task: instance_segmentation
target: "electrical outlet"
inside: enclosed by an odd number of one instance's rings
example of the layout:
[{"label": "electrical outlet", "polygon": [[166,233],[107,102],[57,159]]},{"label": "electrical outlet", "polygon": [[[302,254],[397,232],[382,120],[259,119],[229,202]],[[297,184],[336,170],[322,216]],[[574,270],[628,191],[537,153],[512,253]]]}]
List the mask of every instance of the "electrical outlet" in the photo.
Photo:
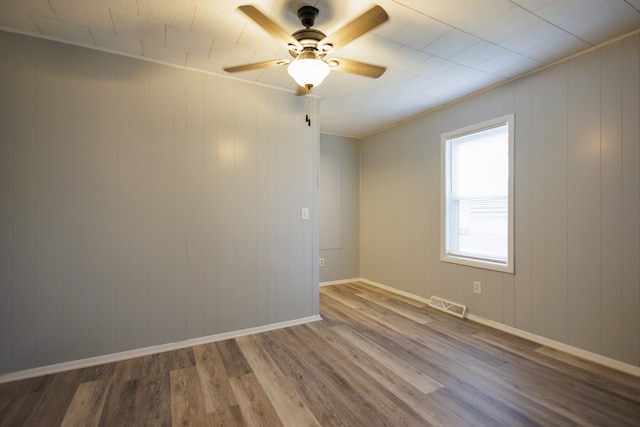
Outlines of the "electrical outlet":
[{"label": "electrical outlet", "polygon": [[474,281],[473,284],[473,292],[476,294],[480,294],[482,293],[481,286],[481,282],[477,281]]},{"label": "electrical outlet", "polygon": [[325,262],[324,258],[320,258],[319,261],[319,265],[320,267],[324,267],[325,266]]}]

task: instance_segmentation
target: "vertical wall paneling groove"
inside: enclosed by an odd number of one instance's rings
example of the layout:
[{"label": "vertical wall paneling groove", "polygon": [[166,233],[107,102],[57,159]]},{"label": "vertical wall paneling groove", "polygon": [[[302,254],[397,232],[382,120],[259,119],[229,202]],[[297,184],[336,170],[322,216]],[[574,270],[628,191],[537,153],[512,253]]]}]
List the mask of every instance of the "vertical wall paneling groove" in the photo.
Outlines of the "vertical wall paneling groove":
[{"label": "vertical wall paneling groove", "polygon": [[[219,182],[218,209],[218,229],[219,233],[218,244],[219,264],[218,283],[236,283],[235,273],[236,267],[236,251],[235,234],[237,225],[235,215],[235,113],[236,109],[235,104],[240,101],[234,95],[236,82],[228,82],[229,84],[219,85],[219,97],[227,100],[228,104],[218,110],[218,178]],[[217,309],[219,326],[224,330],[231,330],[233,326],[233,312],[235,308],[236,292],[236,286],[228,286],[220,289]]]},{"label": "vertical wall paneling groove", "polygon": [[[277,151],[276,166],[276,181],[275,185],[276,199],[276,222],[275,226],[276,258],[277,271],[276,286],[276,298],[275,321],[281,321],[285,314],[286,307],[288,306],[288,291],[287,286],[289,278],[288,264],[286,260],[289,254],[289,241],[281,236],[287,236],[289,232],[289,225],[292,220],[291,206],[288,203],[287,193],[289,193],[289,189],[287,186],[286,173],[285,169],[288,162],[289,151],[283,148]],[[287,130],[283,129],[278,129],[278,139],[283,139]],[[277,299],[281,295],[286,299]]]},{"label": "vertical wall paneling groove", "polygon": [[131,155],[131,135],[132,127],[131,123],[130,62],[122,57],[117,57],[117,73],[116,142],[116,218],[116,310],[116,351],[122,351],[130,347],[130,318],[131,276],[131,183],[132,168]]},{"label": "vertical wall paneling groove", "polygon": [[187,279],[187,253],[188,249],[187,230],[188,195],[188,150],[189,134],[187,126],[188,96],[188,73],[174,73],[173,130],[173,151],[172,155],[173,163],[174,196],[171,204],[173,211],[173,260],[174,266],[172,284],[172,292],[173,298],[172,302],[173,324],[172,340],[177,341],[184,340],[186,336],[186,325],[187,309],[186,305]]},{"label": "vertical wall paneling groove", "polygon": [[[516,323],[516,306],[515,277],[512,273],[508,275],[502,275],[503,285],[504,304],[501,310],[496,307],[491,307],[497,311],[495,313],[491,312],[490,316],[503,316],[504,324],[515,327]],[[516,93],[514,84],[509,84],[500,88],[503,93],[503,113],[515,112],[515,95]],[[518,269],[518,261],[516,255],[515,264],[515,268]],[[516,119],[515,125],[517,128],[517,117]],[[515,211],[515,215],[517,215],[517,211]]]},{"label": "vertical wall paneling groove", "polygon": [[640,265],[638,261],[640,249],[640,181],[640,96],[640,34],[622,41],[623,56],[622,61],[623,100],[622,117],[622,195],[623,201],[622,226],[624,231],[622,245],[623,264],[622,268],[623,290],[622,288],[623,338],[622,357],[625,362],[640,365],[640,285]]},{"label": "vertical wall paneling groove", "polygon": [[[423,293],[426,287],[425,278],[427,271],[426,261],[429,257],[430,244],[427,235],[430,229],[427,224],[427,220],[430,216],[429,211],[432,207],[420,193],[416,192],[414,196],[416,211],[422,214],[415,218],[416,222],[415,236],[416,248],[414,255],[414,272],[415,294]],[[415,179],[424,181],[426,182],[428,178],[426,170],[429,166],[428,162],[424,160],[427,157],[424,152],[426,148],[420,144],[416,144],[420,152],[420,156],[415,156],[413,161],[418,163],[418,166],[423,166],[423,168],[417,167]],[[437,184],[437,181],[429,183],[431,185]]]},{"label": "vertical wall paneling groove", "polygon": [[131,282],[129,307],[130,327],[130,344],[132,348],[142,347],[150,345],[149,336],[149,248],[149,199],[150,187],[149,164],[150,146],[149,91],[149,77],[151,64],[143,62],[132,61],[130,70],[131,74],[131,89],[130,93],[131,105],[131,214]]},{"label": "vertical wall paneling groove", "polygon": [[0,57],[5,58],[0,64],[0,92],[12,102],[0,102],[0,154],[0,206],[0,296],[0,348],[8,349],[0,352],[0,372],[9,368],[12,364],[14,351],[12,347],[13,323],[13,186],[13,159],[14,155],[13,108],[14,89],[13,82],[15,73],[14,68],[15,64],[14,57],[15,43],[13,37],[0,37]]},{"label": "vertical wall paneling groove", "polygon": [[204,317],[206,308],[205,287],[205,276],[206,254],[205,247],[206,235],[201,234],[201,230],[206,230],[205,214],[206,186],[205,166],[207,162],[207,157],[205,141],[205,80],[202,75],[190,75],[187,82],[186,129],[186,172],[187,176],[186,191],[186,281],[185,293],[186,305],[191,308],[186,313],[186,337],[191,338],[206,335]]},{"label": "vertical wall paneling groove", "polygon": [[64,342],[65,358],[75,359],[86,357],[97,352],[98,342],[98,285],[97,280],[98,238],[97,221],[98,179],[96,174],[98,154],[97,134],[98,124],[98,86],[95,79],[98,69],[98,52],[88,54],[83,48],[65,49],[64,56],[65,61],[63,118],[64,134],[63,146],[64,166],[63,179],[64,221],[63,225],[65,298],[64,319]]},{"label": "vertical wall paneling groove", "polygon": [[63,159],[62,154],[63,132],[63,78],[64,74],[63,53],[56,43],[37,44],[36,59],[39,67],[46,67],[50,72],[36,74],[36,93],[41,94],[36,98],[35,123],[36,149],[35,181],[36,189],[36,222],[35,226],[36,238],[36,249],[35,352],[35,364],[43,364],[51,360],[61,360],[63,356],[63,336],[62,321],[64,314],[64,289],[62,244],[63,238]]},{"label": "vertical wall paneling groove", "polygon": [[246,314],[233,325],[233,329],[244,329],[256,323],[257,304],[256,291],[257,284],[254,270],[246,268],[257,263],[256,250],[257,218],[259,206],[254,205],[257,195],[257,183],[255,179],[257,139],[257,109],[256,105],[261,97],[251,98],[251,88],[243,85],[237,87],[236,97],[237,101],[235,114],[238,119],[235,124],[235,163],[236,167],[234,172],[235,192],[235,203],[233,215],[236,222],[235,239],[236,249],[236,263],[235,267],[236,289],[234,305],[234,311],[244,310]]},{"label": "vertical wall paneling groove", "polygon": [[545,230],[547,225],[546,212],[546,178],[547,174],[546,159],[546,113],[545,109],[546,101],[546,74],[537,74],[532,77],[531,120],[532,125],[531,129],[530,162],[531,189],[530,198],[531,243],[530,247],[531,255],[531,278],[531,331],[544,336],[547,332],[547,319],[546,296],[547,291],[546,276],[546,234],[535,232],[535,230]]},{"label": "vertical wall paneling groove", "polygon": [[575,58],[569,65],[570,76],[568,91],[569,100],[568,129],[568,215],[571,219],[568,224],[569,312],[569,344],[595,352],[600,352],[601,315],[600,296],[600,200],[601,196],[600,141],[601,134],[600,123],[600,72],[601,50]]},{"label": "vertical wall paneling groove", "polygon": [[[317,124],[309,128],[304,121],[304,99],[289,93],[204,74],[30,37],[0,32],[0,88],[5,95],[0,101],[0,375],[19,370],[282,322],[318,315],[318,249],[316,165],[319,136]],[[310,207],[311,221],[300,220],[300,207]],[[317,100],[312,100],[312,123],[317,121]]]},{"label": "vertical wall paneling groove", "polygon": [[622,168],[622,101],[621,44],[618,43],[602,48],[601,65],[601,82],[611,82],[607,85],[601,85],[601,172],[601,189],[600,218],[601,236],[600,247],[601,269],[601,296],[602,312],[608,314],[602,317],[602,328],[601,332],[602,352],[606,356],[618,359],[622,358],[622,312],[619,308],[622,297],[622,182],[621,178]]},{"label": "vertical wall paneling groove", "polygon": [[[300,218],[300,209],[304,207],[311,208],[301,192],[300,183],[308,180],[303,163],[292,160],[304,155],[304,145],[310,143],[301,138],[300,126],[291,130],[295,136],[288,146],[288,151],[285,158],[290,166],[290,173],[297,177],[299,181],[291,180],[286,180],[287,193],[297,195],[298,197],[288,199],[285,204],[286,210],[285,217],[289,219],[287,226],[289,238],[288,251],[285,259],[292,261],[287,263],[287,281],[286,296],[287,306],[292,314],[302,310],[300,303],[302,299],[302,288],[292,286],[298,281],[302,280],[302,267],[303,247],[300,243],[302,242],[304,223]],[[302,112],[298,115],[294,112],[290,112],[292,121],[297,117],[304,119]],[[302,119],[299,123],[303,123]]]},{"label": "vertical wall paneling groove", "polygon": [[[261,199],[265,202],[263,215],[261,215],[268,224],[265,230],[262,241],[266,243],[266,247],[263,251],[267,263],[265,271],[267,276],[265,286],[261,295],[265,298],[259,300],[265,315],[266,323],[274,322],[276,318],[278,277],[278,256],[276,248],[278,231],[277,226],[277,177],[275,173],[270,173],[267,177],[263,177],[263,181],[266,186],[268,197]],[[268,170],[277,171],[277,153],[273,150],[265,150],[260,165]],[[280,109],[279,100],[274,100],[273,109],[269,109],[260,115],[265,124],[273,120],[274,110]],[[279,138],[278,130],[275,130],[266,134],[266,144],[271,145],[273,141]]]},{"label": "vertical wall paneling groove", "polygon": [[567,121],[568,102],[567,89],[567,83],[569,72],[568,63],[562,63],[548,71],[547,85],[546,120],[546,187],[545,191],[546,195],[545,215],[548,219],[546,223],[546,278],[547,282],[546,299],[547,325],[554,325],[547,330],[548,337],[563,342],[568,342],[568,271],[567,267],[568,247],[567,229],[568,225],[567,172],[568,155],[567,140],[568,136]]},{"label": "vertical wall paneling groove", "polygon": [[526,330],[530,330],[532,321],[531,303],[532,289],[531,276],[532,272],[531,259],[531,178],[532,126],[532,85],[533,77],[529,76],[516,82],[515,121],[515,129],[517,142],[515,146],[515,184],[514,199],[515,222],[514,228],[515,238],[514,250],[516,255],[515,300],[516,327]]},{"label": "vertical wall paneling groove", "polygon": [[149,279],[152,290],[149,294],[149,337],[151,345],[171,341],[174,320],[173,301],[174,253],[173,228],[176,184],[173,179],[175,172],[173,136],[175,91],[174,82],[176,69],[162,73],[158,64],[150,64],[149,101],[149,116],[150,142],[148,156],[150,161],[149,176]]},{"label": "vertical wall paneling groove", "polygon": [[34,223],[35,219],[34,156],[34,123],[35,43],[31,41],[13,52],[14,58],[19,64],[16,71],[21,73],[21,78],[13,80],[13,101],[14,105],[13,116],[13,193],[13,232],[12,236],[13,266],[13,282],[17,284],[13,289],[13,332],[12,337],[13,361],[19,367],[25,367],[34,363],[34,306],[33,301],[35,289],[35,242]]},{"label": "vertical wall paneling groove", "polygon": [[[267,203],[267,216],[269,223],[267,241],[270,243],[268,257],[269,263],[268,270],[268,287],[267,298],[268,308],[267,315],[268,323],[277,322],[280,309],[278,297],[281,284],[280,248],[283,241],[278,237],[280,234],[280,220],[282,219],[279,213],[280,192],[278,188],[279,177],[282,170],[280,166],[281,154],[275,150],[270,150],[267,154],[267,159],[266,163],[269,169],[276,172],[269,175],[268,184],[269,197]],[[270,121],[274,118],[273,110],[279,110],[283,107],[281,100],[275,100],[272,110],[266,111],[266,116]],[[270,138],[278,140],[282,139],[286,130],[282,129],[276,129],[272,134]]]},{"label": "vertical wall paneling groove", "polygon": [[[300,218],[299,209],[303,206],[300,204],[295,204],[294,201],[287,197],[284,202],[282,215],[286,219],[286,223],[282,225],[286,230],[286,235],[297,235],[300,231]],[[285,303],[288,308],[296,299],[296,296],[290,288],[289,284],[296,276],[296,269],[290,264],[286,262],[286,269],[284,269],[284,274],[286,278],[283,295],[286,295]],[[286,252],[283,253],[282,260],[284,263],[286,259],[295,259],[299,253],[299,249],[296,244],[292,239],[287,239]],[[287,153],[282,153],[287,164],[291,164],[291,160],[295,155],[296,145],[293,144],[288,147]],[[295,184],[291,181],[287,181],[283,179],[285,194],[293,194],[296,190]],[[298,170],[292,171],[295,177]]]},{"label": "vertical wall paneling groove", "polygon": [[219,177],[217,172],[219,168],[218,133],[218,125],[219,121],[218,104],[220,98],[218,90],[220,84],[218,80],[210,79],[204,79],[204,92],[205,96],[203,109],[204,155],[203,159],[204,165],[204,195],[204,228],[202,234],[197,230],[192,231],[203,235],[204,276],[203,281],[203,308],[204,312],[202,318],[204,335],[212,334],[221,329],[218,315],[219,297],[219,289],[223,286],[213,286],[214,283],[218,283],[218,275],[220,260],[218,245],[218,241],[220,233],[218,225],[219,205]]},{"label": "vertical wall paneling groove", "polygon": [[[361,250],[360,277],[428,297],[435,294],[467,305],[474,314],[640,367],[640,150],[640,35],[635,34],[398,126],[360,140]],[[515,274],[498,273],[440,262],[438,246],[440,239],[440,134],[472,123],[514,112],[515,120]],[[403,257],[420,253],[426,244],[428,248],[422,269],[408,270]],[[480,296],[472,292],[472,281],[481,279],[483,291]],[[431,209],[410,209],[420,196]],[[421,220],[429,228],[424,234],[416,224]]]},{"label": "vertical wall paneling groove", "polygon": [[[270,262],[268,249],[269,199],[269,181],[268,177],[269,163],[268,155],[271,144],[271,137],[269,129],[270,118],[268,114],[256,114],[256,124],[255,128],[256,136],[255,157],[256,155],[255,174],[254,178],[256,189],[256,205],[263,207],[256,212],[256,244],[255,251],[257,268],[253,280],[257,283],[256,290],[256,310],[255,314],[257,323],[263,324],[268,322],[267,301],[271,278],[269,266]],[[264,272],[262,278],[258,272]]]},{"label": "vertical wall paneling groove", "polygon": [[172,122],[172,146],[171,151],[173,194],[171,203],[172,216],[171,220],[172,228],[172,259],[173,267],[171,284],[172,292],[171,308],[172,318],[172,340],[177,341],[184,340],[186,336],[186,286],[187,264],[187,238],[186,234],[187,208],[187,140],[188,136],[186,123],[187,117],[187,73],[174,72],[172,75],[173,79]]},{"label": "vertical wall paneling groove", "polygon": [[98,237],[98,293],[97,297],[98,307],[98,353],[103,354],[116,352],[116,340],[117,324],[114,315],[117,311],[117,257],[116,253],[117,241],[117,184],[116,175],[112,172],[117,169],[117,146],[113,142],[117,137],[117,57],[99,53],[98,60],[99,79],[97,80],[98,90],[98,157],[97,161],[98,171],[98,190],[97,213]]}]

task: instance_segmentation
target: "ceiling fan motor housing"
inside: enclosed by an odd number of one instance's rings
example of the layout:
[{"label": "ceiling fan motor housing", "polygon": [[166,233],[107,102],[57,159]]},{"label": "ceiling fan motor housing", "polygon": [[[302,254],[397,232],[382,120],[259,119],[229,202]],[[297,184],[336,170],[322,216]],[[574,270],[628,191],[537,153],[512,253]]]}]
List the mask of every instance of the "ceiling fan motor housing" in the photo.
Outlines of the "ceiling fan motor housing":
[{"label": "ceiling fan motor housing", "polygon": [[324,33],[316,29],[309,28],[305,28],[297,31],[291,35],[305,48],[316,48],[319,41],[324,39],[326,36]]}]

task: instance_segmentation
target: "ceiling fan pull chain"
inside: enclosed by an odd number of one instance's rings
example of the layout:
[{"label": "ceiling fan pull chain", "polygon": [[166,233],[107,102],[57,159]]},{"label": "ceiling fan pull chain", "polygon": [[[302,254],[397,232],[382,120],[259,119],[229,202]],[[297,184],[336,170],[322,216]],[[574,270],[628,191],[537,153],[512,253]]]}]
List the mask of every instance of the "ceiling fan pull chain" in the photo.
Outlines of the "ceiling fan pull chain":
[{"label": "ceiling fan pull chain", "polygon": [[311,125],[311,120],[309,115],[310,105],[310,100],[308,95],[305,96],[306,108],[306,116],[305,120],[310,128]]}]

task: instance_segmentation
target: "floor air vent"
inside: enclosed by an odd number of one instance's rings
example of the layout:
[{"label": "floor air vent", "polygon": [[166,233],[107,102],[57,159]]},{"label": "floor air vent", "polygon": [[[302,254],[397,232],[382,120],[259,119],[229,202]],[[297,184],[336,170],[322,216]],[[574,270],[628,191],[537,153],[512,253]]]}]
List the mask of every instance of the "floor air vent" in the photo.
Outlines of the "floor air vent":
[{"label": "floor air vent", "polygon": [[449,301],[439,297],[432,296],[429,302],[429,306],[448,313],[461,318],[464,318],[467,312],[467,307],[463,305]]}]

